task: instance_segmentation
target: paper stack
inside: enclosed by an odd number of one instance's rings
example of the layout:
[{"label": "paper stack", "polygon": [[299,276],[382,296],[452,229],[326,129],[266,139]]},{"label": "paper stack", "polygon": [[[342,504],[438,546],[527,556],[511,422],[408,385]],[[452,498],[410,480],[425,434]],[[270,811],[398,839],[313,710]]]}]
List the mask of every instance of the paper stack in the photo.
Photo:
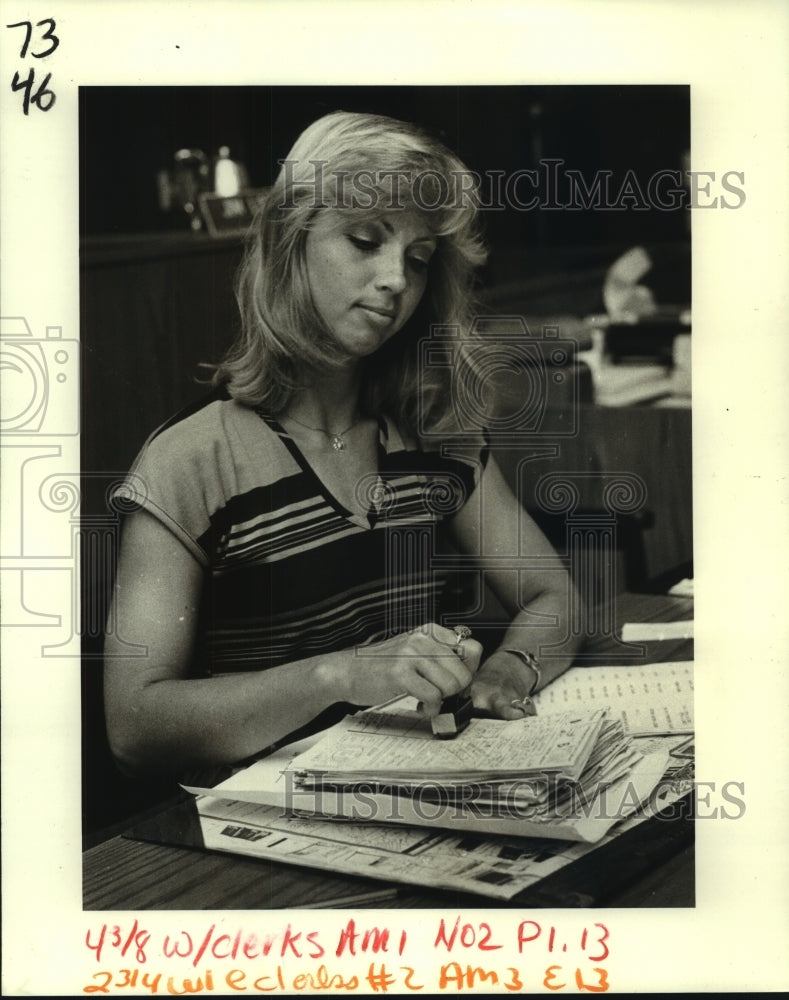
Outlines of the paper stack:
[{"label": "paper stack", "polygon": [[455,741],[436,740],[412,698],[349,717],[333,729],[281,748],[213,788],[193,788],[205,847],[323,870],[475,893],[506,900],[587,853],[595,845],[609,842],[630,822],[637,822],[639,805],[649,799],[665,772],[669,757],[661,748],[635,754],[619,720],[611,720],[603,709],[508,722],[474,719]]},{"label": "paper stack", "polygon": [[347,816],[349,804],[371,797],[379,804],[373,819],[403,817],[401,821],[431,823],[453,829],[484,817],[490,830],[499,830],[501,823],[516,818],[522,823],[536,823],[545,831],[558,824],[563,836],[573,836],[566,822],[594,811],[589,808],[604,790],[629,777],[641,756],[623,734],[621,721],[608,719],[604,708],[589,712],[570,712],[503,723],[497,720],[473,719],[464,733],[453,741],[433,740],[428,721],[416,711],[364,711],[347,718],[285,768],[295,804],[311,797]]}]

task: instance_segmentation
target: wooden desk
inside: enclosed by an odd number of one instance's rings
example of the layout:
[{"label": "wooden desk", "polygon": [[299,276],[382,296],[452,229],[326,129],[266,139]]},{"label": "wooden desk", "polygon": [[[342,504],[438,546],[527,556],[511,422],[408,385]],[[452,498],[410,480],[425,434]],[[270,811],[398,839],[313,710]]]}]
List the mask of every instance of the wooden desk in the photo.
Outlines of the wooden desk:
[{"label": "wooden desk", "polygon": [[[215,853],[191,847],[131,839],[119,835],[85,852],[83,859],[83,904],[85,910],[125,910],[148,909],[177,910],[311,908],[327,906],[329,901],[387,888],[386,883],[360,878],[351,878],[234,855]],[[563,907],[613,906],[620,907],[694,906],[694,860],[692,820],[687,816],[672,822],[649,820],[505,904],[481,897],[402,885],[392,900],[348,903],[347,908],[436,908],[448,906],[491,908],[496,906]],[[667,621],[693,618],[693,599],[660,596],[622,594],[615,603],[617,631],[625,621]],[[693,659],[693,643],[689,639],[647,643],[647,656],[652,662]],[[176,808],[180,843],[199,845],[198,832],[181,806]],[[161,813],[161,838],[173,840],[172,814]],[[603,636],[587,644],[587,650],[604,655],[612,641]],[[147,822],[147,836],[156,836],[156,823]]]}]

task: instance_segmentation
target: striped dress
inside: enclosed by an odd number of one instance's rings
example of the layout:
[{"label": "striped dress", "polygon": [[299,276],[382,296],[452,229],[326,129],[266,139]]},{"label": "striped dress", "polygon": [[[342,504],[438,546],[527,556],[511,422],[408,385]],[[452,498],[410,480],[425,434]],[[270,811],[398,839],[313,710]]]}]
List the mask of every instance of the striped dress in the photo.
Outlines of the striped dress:
[{"label": "striped dress", "polygon": [[449,622],[460,574],[452,570],[446,529],[449,519],[467,502],[479,502],[473,494],[486,458],[486,449],[425,451],[404,441],[391,420],[379,420],[378,472],[357,485],[368,517],[349,511],[328,491],[284,429],[274,420],[228,398],[213,394],[156,430],[147,441],[121,489],[124,509],[144,508],[169,528],[198,560],[205,572],[194,676],[264,669],[322,653],[369,644],[430,621]]}]

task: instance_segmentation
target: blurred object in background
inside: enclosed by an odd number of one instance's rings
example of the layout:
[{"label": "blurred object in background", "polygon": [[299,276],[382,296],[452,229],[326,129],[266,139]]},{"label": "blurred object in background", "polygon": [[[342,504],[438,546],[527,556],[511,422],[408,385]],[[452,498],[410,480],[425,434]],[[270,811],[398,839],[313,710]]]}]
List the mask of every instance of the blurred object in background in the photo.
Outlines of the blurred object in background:
[{"label": "blurred object in background", "polygon": [[652,265],[651,259],[643,247],[638,246],[631,249],[618,258],[608,271],[603,289],[603,300],[610,323],[637,324],[641,318],[655,314],[657,307],[653,294],[649,288],[639,283],[641,278],[649,271]]},{"label": "blurred object in background", "polygon": [[606,314],[588,317],[587,322],[592,334],[592,349],[579,355],[592,371],[596,402],[602,405],[628,405],[657,402],[663,405],[689,405],[691,383],[690,362],[691,313],[689,305],[682,303],[658,303],[656,293],[642,281],[654,265],[651,256],[643,247],[637,246],[622,254],[607,271],[602,293]]},{"label": "blurred object in background", "polygon": [[642,247],[638,246],[621,255],[608,270],[603,289],[603,299],[607,314],[605,349],[608,359],[614,364],[658,364],[672,370],[675,362],[674,341],[679,334],[690,334],[690,309],[688,304],[674,301],[658,303],[656,293],[642,281],[653,266],[652,256]]},{"label": "blurred object in background", "polygon": [[250,190],[246,165],[231,158],[229,145],[222,145],[211,161],[200,148],[183,148],[174,153],[174,163],[171,168],[159,171],[157,177],[159,208],[170,216],[175,228],[181,228],[185,220],[191,230],[196,232],[207,229],[211,236],[222,230],[243,228],[249,223],[253,210],[243,196]]},{"label": "blurred object in background", "polygon": [[671,375],[673,384],[673,393],[675,397],[684,397],[690,400],[691,394],[691,334],[679,334],[675,337],[673,347],[673,367]]},{"label": "blurred object in background", "polygon": [[159,206],[162,211],[173,214],[173,220],[179,229],[185,220],[191,230],[196,231],[203,229],[203,221],[198,209],[198,200],[200,193],[208,189],[210,169],[207,156],[202,150],[194,148],[181,148],[174,155],[174,163],[170,169],[160,170],[157,176]]}]

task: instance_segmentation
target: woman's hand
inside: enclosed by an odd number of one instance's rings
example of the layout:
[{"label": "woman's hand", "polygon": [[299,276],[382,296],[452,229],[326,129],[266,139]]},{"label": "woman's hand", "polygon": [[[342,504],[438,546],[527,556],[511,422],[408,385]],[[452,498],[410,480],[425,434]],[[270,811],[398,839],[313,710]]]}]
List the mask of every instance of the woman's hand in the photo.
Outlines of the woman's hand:
[{"label": "woman's hand", "polygon": [[437,715],[444,698],[462,691],[470,685],[481,658],[482,646],[471,638],[458,642],[456,633],[435,623],[428,623],[422,627],[393,637],[377,644],[348,650],[343,658],[337,674],[338,699],[358,705],[375,705],[400,695],[411,695],[419,701],[425,714],[430,717]]},{"label": "woman's hand", "polygon": [[475,708],[505,720],[520,719],[527,715],[536,715],[536,709],[530,697],[536,680],[534,672],[512,655],[502,651],[497,651],[491,655],[479,669],[472,684],[472,700]]}]

